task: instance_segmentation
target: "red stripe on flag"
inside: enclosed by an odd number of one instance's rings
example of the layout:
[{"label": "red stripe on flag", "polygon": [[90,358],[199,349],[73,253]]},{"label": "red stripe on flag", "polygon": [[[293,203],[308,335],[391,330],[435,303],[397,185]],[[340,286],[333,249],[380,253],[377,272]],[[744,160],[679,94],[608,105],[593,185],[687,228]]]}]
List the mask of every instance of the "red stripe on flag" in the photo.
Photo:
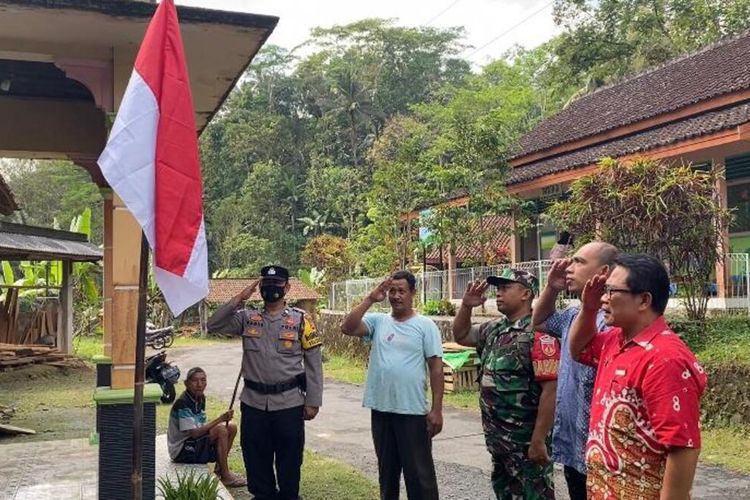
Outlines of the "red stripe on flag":
[{"label": "red stripe on flag", "polygon": [[162,0],[148,28],[135,62],[135,69],[153,92],[158,103],[160,115],[157,134],[155,165],[155,262],[157,266],[182,277],[189,262],[203,218],[202,197],[202,183],[194,111],[184,51],[176,11],[173,0]]}]

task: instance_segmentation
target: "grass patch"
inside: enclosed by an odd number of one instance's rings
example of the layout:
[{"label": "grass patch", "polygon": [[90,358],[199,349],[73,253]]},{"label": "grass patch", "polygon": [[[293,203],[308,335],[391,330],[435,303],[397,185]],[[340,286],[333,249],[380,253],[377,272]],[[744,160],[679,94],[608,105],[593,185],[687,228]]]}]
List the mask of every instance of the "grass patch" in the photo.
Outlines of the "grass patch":
[{"label": "grass patch", "polygon": [[750,474],[750,427],[733,427],[731,428],[721,428],[705,429],[701,430],[702,444],[700,459],[704,462],[722,466],[741,473]]},{"label": "grass patch", "polygon": [[92,361],[93,357],[99,355],[103,355],[103,351],[102,336],[80,336],[80,335],[73,338],[73,354],[87,361]]},{"label": "grass patch", "polygon": [[444,394],[444,405],[453,408],[466,409],[474,411],[480,411],[479,402],[479,396],[478,392],[472,391],[461,391],[454,393],[448,393]]},{"label": "grass patch", "polygon": [[365,364],[362,360],[342,355],[326,355],[326,359],[324,363],[324,372],[326,376],[338,381],[361,385],[365,382],[367,369]]},{"label": "grass patch", "polygon": [[95,405],[93,398],[95,383],[95,372],[89,368],[59,368],[41,365],[36,365],[21,369],[0,373],[0,405],[16,409],[8,424],[36,430],[37,435],[6,437],[0,439],[1,443],[28,441],[40,441],[88,437],[95,427]]}]

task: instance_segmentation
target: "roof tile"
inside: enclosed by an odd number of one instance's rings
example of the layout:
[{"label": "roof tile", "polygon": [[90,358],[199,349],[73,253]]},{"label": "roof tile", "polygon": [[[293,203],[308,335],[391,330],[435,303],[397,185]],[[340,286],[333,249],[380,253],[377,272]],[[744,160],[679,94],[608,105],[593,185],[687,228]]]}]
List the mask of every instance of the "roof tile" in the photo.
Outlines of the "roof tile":
[{"label": "roof tile", "polygon": [[598,89],[577,99],[559,113],[543,121],[533,130],[521,138],[515,159],[523,156],[678,110],[687,106],[734,92],[750,89],[750,30],[738,36],[725,39],[698,52],[682,57],[618,83]]},{"label": "roof tile", "polygon": [[[248,278],[246,279],[215,279],[209,280],[209,292],[206,300],[210,303],[223,303],[227,302],[259,278]],[[291,289],[285,298],[289,301],[312,300],[317,300],[322,297],[315,290],[311,290],[296,278],[290,278]],[[256,301],[262,300],[257,290],[250,299]]]}]

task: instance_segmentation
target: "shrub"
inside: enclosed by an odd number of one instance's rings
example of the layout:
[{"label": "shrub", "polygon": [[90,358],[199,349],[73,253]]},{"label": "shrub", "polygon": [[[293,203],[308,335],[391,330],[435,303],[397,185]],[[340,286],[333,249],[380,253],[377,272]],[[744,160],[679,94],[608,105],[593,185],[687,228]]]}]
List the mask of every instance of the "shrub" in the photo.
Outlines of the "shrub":
[{"label": "shrub", "polygon": [[446,299],[438,300],[431,299],[427,301],[423,307],[423,312],[425,315],[438,316],[455,316],[456,312],[456,307],[452,302]]},{"label": "shrub", "polygon": [[730,213],[715,202],[715,186],[719,175],[716,171],[703,172],[688,166],[674,165],[645,158],[639,158],[627,162],[605,159],[596,173],[583,177],[572,184],[570,198],[554,204],[547,212],[557,226],[574,234],[579,244],[598,239],[612,243],[622,251],[650,254],[668,265],[672,277],[680,277],[685,295],[684,302],[689,318],[701,320],[706,317],[708,298],[706,290],[717,261],[726,249],[720,248],[722,230],[727,227],[731,219]]},{"label": "shrub", "polygon": [[162,478],[158,479],[158,489],[160,494],[166,500],[213,500],[224,499],[219,493],[219,482],[218,478],[206,474],[200,475],[196,475],[192,469],[189,473],[181,475],[178,471],[174,484],[170,479]]}]

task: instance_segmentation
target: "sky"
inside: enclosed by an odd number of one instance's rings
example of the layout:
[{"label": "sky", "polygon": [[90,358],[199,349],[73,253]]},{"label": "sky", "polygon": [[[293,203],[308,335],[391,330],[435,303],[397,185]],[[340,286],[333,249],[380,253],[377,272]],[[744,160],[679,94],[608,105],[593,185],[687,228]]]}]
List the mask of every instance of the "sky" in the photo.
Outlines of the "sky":
[{"label": "sky", "polygon": [[429,25],[435,27],[463,26],[466,31],[465,43],[474,47],[463,52],[462,57],[479,66],[498,58],[516,45],[532,48],[542,43],[559,32],[552,20],[552,0],[380,0],[376,1],[350,0],[175,0],[176,4],[223,10],[246,12],[278,16],[280,20],[268,42],[287,48],[292,48],[306,41],[311,28],[345,24],[362,19],[374,17],[397,19],[397,24],[407,26]]}]

